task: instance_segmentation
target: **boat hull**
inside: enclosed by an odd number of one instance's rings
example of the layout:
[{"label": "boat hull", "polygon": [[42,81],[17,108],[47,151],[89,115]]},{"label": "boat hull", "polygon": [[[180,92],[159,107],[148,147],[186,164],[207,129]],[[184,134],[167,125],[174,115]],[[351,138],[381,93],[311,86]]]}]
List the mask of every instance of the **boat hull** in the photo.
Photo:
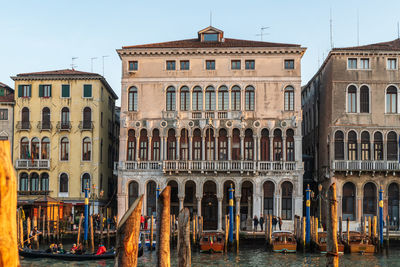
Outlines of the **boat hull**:
[{"label": "boat hull", "polygon": [[371,244],[350,244],[350,253],[374,253],[375,251],[375,246]]},{"label": "boat hull", "polygon": [[[323,254],[326,254],[327,252],[327,245],[325,244],[321,244],[323,245],[318,245],[318,251]],[[342,244],[338,244],[338,252],[339,254],[343,254],[344,252],[344,245]]]},{"label": "boat hull", "polygon": [[200,252],[220,253],[222,253],[224,250],[224,244],[200,244]]},{"label": "boat hull", "polygon": [[273,244],[272,249],[273,252],[286,253],[295,253],[297,248],[297,245],[295,244]]},{"label": "boat hull", "polygon": [[43,251],[35,251],[20,250],[19,255],[24,257],[31,258],[50,258],[59,260],[76,261],[98,260],[107,259],[114,259],[116,254],[115,253],[115,252],[111,253],[107,253],[102,255],[86,254],[79,255],[73,254],[57,254],[47,253]]}]

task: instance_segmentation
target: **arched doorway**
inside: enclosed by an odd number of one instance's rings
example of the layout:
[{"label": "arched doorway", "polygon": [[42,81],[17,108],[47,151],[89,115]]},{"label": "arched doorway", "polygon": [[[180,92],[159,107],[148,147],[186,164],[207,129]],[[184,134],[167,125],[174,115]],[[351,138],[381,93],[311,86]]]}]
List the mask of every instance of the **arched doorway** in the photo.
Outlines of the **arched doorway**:
[{"label": "arched doorway", "polygon": [[169,181],[167,185],[171,187],[170,207],[170,213],[175,215],[177,217],[179,213],[179,204],[178,189],[178,185],[176,181],[172,180],[170,181]]},{"label": "arched doorway", "polygon": [[389,218],[390,228],[397,230],[399,226],[399,187],[397,183],[393,183],[389,185],[388,192],[388,212]]},{"label": "arched doorway", "polygon": [[241,190],[240,212],[240,217],[241,225],[243,225],[249,231],[252,227],[252,220],[253,214],[252,210],[253,196],[253,184],[249,181],[245,181],[242,183]]},{"label": "arched doorway", "polygon": [[138,195],[139,189],[139,184],[135,181],[133,181],[129,183],[128,190],[128,209],[134,202],[137,198],[139,194]]},{"label": "arched doorway", "polygon": [[190,180],[185,183],[185,190],[184,207],[187,207],[189,210],[192,217],[195,212],[197,215],[197,200],[195,196],[196,196],[196,185],[194,181],[192,181]]},{"label": "arched doorway", "polygon": [[146,186],[146,193],[147,209],[146,214],[147,216],[156,215],[156,183],[153,181],[149,181]]},{"label": "arched doorway", "polygon": [[352,182],[347,182],[343,187],[342,208],[342,210],[343,220],[347,220],[348,217],[349,219],[350,220],[355,220],[355,199],[356,193],[355,186]]},{"label": "arched doorway", "polygon": [[267,215],[269,214],[274,215],[274,195],[275,187],[274,183],[270,181],[266,181],[263,185],[263,194],[264,198],[263,205],[263,215]]},{"label": "arched doorway", "polygon": [[376,215],[377,205],[377,192],[375,184],[371,182],[365,184],[364,188],[363,205],[363,215],[368,217],[372,217]]},{"label": "arched doorway", "polygon": [[292,220],[292,200],[293,188],[293,184],[289,182],[283,182],[281,188],[282,186],[282,203],[281,218],[284,220]]},{"label": "arched doorway", "polygon": [[208,181],[204,183],[203,188],[202,208],[203,224],[203,229],[206,230],[217,230],[218,226],[218,202],[216,194],[217,192],[216,184],[212,181]]}]

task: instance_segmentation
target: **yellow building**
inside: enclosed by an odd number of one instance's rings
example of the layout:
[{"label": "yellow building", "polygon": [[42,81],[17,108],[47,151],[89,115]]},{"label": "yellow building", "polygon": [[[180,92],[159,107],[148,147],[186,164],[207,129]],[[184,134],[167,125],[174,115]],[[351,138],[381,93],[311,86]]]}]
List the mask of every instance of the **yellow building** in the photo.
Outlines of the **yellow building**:
[{"label": "yellow building", "polygon": [[115,186],[112,172],[115,150],[113,143],[113,126],[115,119],[114,115],[116,95],[102,75],[67,69],[63,70],[19,74],[11,78],[15,81],[15,91],[14,128],[14,149],[13,160],[18,179],[18,204],[31,204],[36,200],[40,202],[45,195],[64,202],[64,215],[75,214],[83,211],[84,195],[84,187],[88,184],[91,189],[93,205],[96,213],[99,206],[104,206],[113,195]]}]

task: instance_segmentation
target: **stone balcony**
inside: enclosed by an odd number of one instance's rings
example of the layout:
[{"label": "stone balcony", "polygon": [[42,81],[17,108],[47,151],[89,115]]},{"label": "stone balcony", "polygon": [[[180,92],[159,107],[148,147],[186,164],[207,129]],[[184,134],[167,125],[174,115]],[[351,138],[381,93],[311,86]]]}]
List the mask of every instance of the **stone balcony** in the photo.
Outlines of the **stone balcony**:
[{"label": "stone balcony", "polygon": [[391,171],[400,171],[400,163],[397,161],[367,161],[357,160],[353,161],[345,160],[334,160],[332,163],[332,170],[335,171],[363,171],[367,172],[384,171],[388,172]]},{"label": "stone balcony", "polygon": [[302,165],[295,162],[287,162],[279,161],[275,162],[267,161],[226,161],[222,160],[218,161],[200,161],[178,160],[171,160],[167,161],[125,161],[115,165],[115,170],[117,167],[121,170],[128,171],[149,171],[162,170],[164,173],[169,172],[228,172],[250,172],[254,173],[263,172],[281,172],[302,170]]},{"label": "stone balcony", "polygon": [[41,160],[33,159],[35,160],[27,159],[17,159],[16,161],[15,168],[18,169],[50,169],[50,160]]}]

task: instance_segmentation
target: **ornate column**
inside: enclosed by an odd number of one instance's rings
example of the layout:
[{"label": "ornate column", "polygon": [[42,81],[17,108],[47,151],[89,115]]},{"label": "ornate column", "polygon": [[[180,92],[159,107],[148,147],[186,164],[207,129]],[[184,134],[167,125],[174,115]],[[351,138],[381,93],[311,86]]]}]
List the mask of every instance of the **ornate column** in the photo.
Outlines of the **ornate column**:
[{"label": "ornate column", "polygon": [[244,160],[244,136],[242,135],[240,135],[240,160]]},{"label": "ornate column", "polygon": [[228,160],[230,161],[232,158],[232,153],[231,149],[232,151],[231,146],[231,138],[232,137],[228,136],[228,149],[227,147],[228,151]]},{"label": "ornate column", "polygon": [[218,137],[217,133],[215,133],[214,144],[214,160],[219,160],[219,154],[218,156],[219,146]]},{"label": "ornate column", "polygon": [[192,141],[193,137],[191,136],[189,136],[188,145],[188,160],[190,160],[191,162],[192,158]]},{"label": "ornate column", "polygon": [[184,205],[184,196],[179,196],[179,211],[183,209]]},{"label": "ornate column", "polygon": [[152,149],[151,151],[152,141],[152,136],[149,136],[148,139],[148,151],[147,160],[150,161],[152,160],[151,153]]},{"label": "ornate column", "polygon": [[285,161],[286,161],[286,135],[283,135],[282,138],[282,160]]},{"label": "ornate column", "polygon": [[136,159],[137,161],[141,160],[139,158],[140,153],[139,155],[140,147],[140,136],[137,136],[136,139]]},{"label": "ornate column", "polygon": [[272,135],[270,135],[269,138],[269,155],[270,153],[269,157],[270,161],[274,161],[273,152],[274,148],[273,150],[273,140],[274,136]]},{"label": "ornate column", "polygon": [[202,197],[198,196],[196,197],[197,201],[197,212],[198,216],[202,216],[201,207],[201,205]]},{"label": "ornate column", "polygon": [[240,196],[235,196],[236,206],[236,215],[240,215],[240,202],[241,196],[239,195]]},{"label": "ornate column", "polygon": [[260,161],[261,159],[261,141],[260,143],[261,139],[261,136],[256,136],[257,144],[257,159],[255,160]]},{"label": "ornate column", "polygon": [[176,160],[180,160],[180,135],[177,135],[176,138]]},{"label": "ornate column", "polygon": [[206,140],[204,136],[202,138],[202,159],[204,162],[205,158],[205,140]]},{"label": "ornate column", "polygon": [[160,161],[161,161],[165,160],[164,155],[164,138],[165,137],[161,136],[160,141],[161,141],[160,148]]},{"label": "ornate column", "polygon": [[218,199],[218,227],[218,231],[222,230],[222,215],[223,217],[222,210],[222,203],[223,197],[219,196]]}]

